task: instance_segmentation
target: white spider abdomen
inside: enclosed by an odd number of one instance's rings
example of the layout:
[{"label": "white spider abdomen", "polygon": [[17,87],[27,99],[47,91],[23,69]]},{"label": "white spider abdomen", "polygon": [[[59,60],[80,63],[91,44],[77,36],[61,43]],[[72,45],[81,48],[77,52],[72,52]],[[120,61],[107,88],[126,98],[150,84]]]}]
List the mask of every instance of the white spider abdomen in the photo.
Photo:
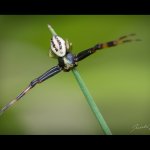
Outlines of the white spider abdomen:
[{"label": "white spider abdomen", "polygon": [[66,45],[64,40],[60,37],[56,35],[54,35],[51,40],[51,49],[58,57],[62,57],[66,55]]}]

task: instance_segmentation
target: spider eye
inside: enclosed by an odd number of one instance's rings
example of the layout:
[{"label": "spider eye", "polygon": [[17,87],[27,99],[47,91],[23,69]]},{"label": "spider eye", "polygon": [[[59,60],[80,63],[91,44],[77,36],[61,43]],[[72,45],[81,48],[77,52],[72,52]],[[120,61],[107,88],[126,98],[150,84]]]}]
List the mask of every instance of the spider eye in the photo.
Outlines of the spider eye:
[{"label": "spider eye", "polygon": [[57,56],[61,57],[65,56],[66,52],[66,48],[67,50],[66,46],[65,41],[60,37],[56,35],[54,35],[51,40],[51,49]]}]

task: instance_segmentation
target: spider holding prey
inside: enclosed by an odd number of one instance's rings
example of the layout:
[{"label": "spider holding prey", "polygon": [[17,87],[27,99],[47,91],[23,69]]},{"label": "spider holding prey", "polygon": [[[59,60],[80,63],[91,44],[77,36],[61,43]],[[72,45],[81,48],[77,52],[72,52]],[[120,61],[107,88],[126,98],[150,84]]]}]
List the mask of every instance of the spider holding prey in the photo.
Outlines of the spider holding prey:
[{"label": "spider holding prey", "polygon": [[31,89],[37,84],[41,83],[51,77],[55,75],[63,70],[63,71],[67,72],[71,70],[76,67],[77,67],[79,61],[80,61],[94,53],[98,50],[101,50],[105,48],[116,46],[120,44],[127,43],[133,41],[139,41],[139,39],[137,39],[131,38],[135,36],[135,34],[131,34],[124,36],[121,37],[115,40],[109,42],[97,44],[96,45],[92,47],[87,49],[80,52],[76,55],[73,55],[71,52],[71,45],[73,45],[66,40],[63,40],[61,37],[56,34],[53,28],[49,25],[48,26],[49,29],[52,33],[52,38],[50,42],[51,44],[51,48],[49,52],[50,57],[54,57],[58,59],[58,65],[53,67],[43,74],[37,78],[30,82],[29,86],[18,95],[15,99],[11,101],[0,110],[0,114],[1,114],[10,107],[16,102],[20,99]]}]

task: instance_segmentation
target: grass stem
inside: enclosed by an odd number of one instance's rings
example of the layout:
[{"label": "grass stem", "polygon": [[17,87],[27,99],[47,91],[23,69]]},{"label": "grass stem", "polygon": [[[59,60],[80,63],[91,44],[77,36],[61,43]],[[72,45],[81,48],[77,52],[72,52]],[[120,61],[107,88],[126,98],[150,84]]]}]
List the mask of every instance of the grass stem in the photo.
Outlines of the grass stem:
[{"label": "grass stem", "polygon": [[112,134],[108,126],[99,110],[95,102],[94,101],[94,100],[87,88],[79,73],[76,69],[75,67],[72,71],[80,87],[80,88],[82,91],[87,101],[96,117],[101,127],[106,135],[112,135]]}]

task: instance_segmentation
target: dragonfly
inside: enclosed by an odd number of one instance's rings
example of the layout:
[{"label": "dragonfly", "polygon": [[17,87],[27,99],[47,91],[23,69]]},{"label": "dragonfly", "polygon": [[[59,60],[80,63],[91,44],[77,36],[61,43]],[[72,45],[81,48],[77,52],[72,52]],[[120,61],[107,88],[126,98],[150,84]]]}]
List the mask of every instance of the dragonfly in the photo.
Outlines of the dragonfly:
[{"label": "dragonfly", "polygon": [[74,68],[78,66],[78,62],[84,59],[98,51],[103,49],[113,47],[121,44],[128,43],[134,41],[140,41],[140,39],[136,38],[134,33],[122,36],[119,38],[118,39],[103,43],[99,43],[93,46],[92,47],[82,51],[77,54],[73,54],[72,51],[72,42],[71,44],[68,40],[64,40],[62,37],[58,36],[54,30],[51,25],[48,24],[48,28],[52,34],[52,39],[51,37],[50,43],[49,56],[58,60],[58,64],[47,71],[38,77],[31,81],[29,85],[14,99],[10,101],[10,102],[0,109],[0,115],[13,105],[13,104],[19,100],[28,92],[34,87],[38,84],[39,84],[57,74],[61,72],[61,71],[68,72]]}]

